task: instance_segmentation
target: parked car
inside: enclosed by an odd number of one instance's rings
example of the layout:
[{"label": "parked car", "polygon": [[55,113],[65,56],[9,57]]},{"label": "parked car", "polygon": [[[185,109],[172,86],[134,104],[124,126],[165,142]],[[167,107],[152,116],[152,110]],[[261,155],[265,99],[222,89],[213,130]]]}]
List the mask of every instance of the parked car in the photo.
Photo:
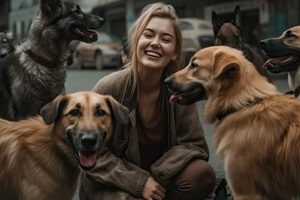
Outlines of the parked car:
[{"label": "parked car", "polygon": [[94,67],[99,70],[105,67],[113,67],[117,68],[120,65],[121,51],[122,44],[120,39],[115,36],[114,35],[99,31],[97,31],[98,37],[98,41],[91,43],[79,42],[75,48],[73,55],[73,68],[81,69],[88,67]]},{"label": "parked car", "polygon": [[215,45],[214,44],[214,36],[212,24],[210,21],[205,20],[197,18],[180,18],[182,34],[183,42],[183,51],[185,55],[185,62],[188,62],[191,56],[196,52],[202,48]]}]

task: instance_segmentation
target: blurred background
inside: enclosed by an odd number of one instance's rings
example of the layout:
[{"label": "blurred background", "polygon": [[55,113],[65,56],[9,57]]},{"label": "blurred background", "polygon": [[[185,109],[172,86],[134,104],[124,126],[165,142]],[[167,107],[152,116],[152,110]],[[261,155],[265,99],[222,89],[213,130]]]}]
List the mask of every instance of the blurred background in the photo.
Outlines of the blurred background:
[{"label": "blurred background", "polygon": [[[240,5],[243,29],[243,41],[255,47],[261,39],[280,35],[286,29],[292,26],[300,24],[300,0],[291,0],[287,1],[281,0],[242,0],[238,1],[224,0],[165,0],[164,2],[169,3],[174,6],[178,15],[182,21],[184,53],[191,54],[203,47],[212,45],[213,34],[211,24],[211,13],[213,9],[223,20],[231,21],[234,9],[237,4]],[[73,42],[70,46],[70,51],[73,55],[70,64],[75,58],[77,66],[69,66],[78,69],[93,67],[97,69],[102,69],[106,67],[117,67],[120,62],[120,57],[122,45],[122,40],[129,27],[135,20],[141,9],[146,5],[158,1],[150,0],[77,0],[78,3],[85,12],[91,13],[105,18],[106,22],[100,31],[98,44],[88,45],[82,45],[77,42]],[[0,0],[0,32],[7,32],[13,38],[14,44],[19,44],[26,35],[33,17],[37,14],[39,4],[39,0]],[[82,52],[90,51],[91,57],[87,54],[83,55]],[[103,53],[101,58],[99,52]],[[96,55],[98,51],[98,60]]]}]

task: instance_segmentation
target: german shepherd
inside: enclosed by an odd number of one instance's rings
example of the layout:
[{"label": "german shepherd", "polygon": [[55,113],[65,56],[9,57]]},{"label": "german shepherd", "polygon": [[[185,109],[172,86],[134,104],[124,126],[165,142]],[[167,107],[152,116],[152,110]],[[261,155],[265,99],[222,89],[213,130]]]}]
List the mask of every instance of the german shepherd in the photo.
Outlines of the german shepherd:
[{"label": "german shepherd", "polygon": [[115,123],[127,124],[129,119],[127,108],[123,106],[110,96],[106,96],[91,92],[78,92],[70,94],[59,95],[52,101],[46,104],[41,110],[41,116],[27,118],[16,122],[0,119],[0,148],[1,152],[0,157],[1,168],[0,173],[0,200],[71,200],[76,190],[80,169],[85,170],[90,170],[95,165],[98,155],[105,150],[106,145],[112,135]]},{"label": "german shepherd", "polygon": [[174,93],[170,98],[170,102],[178,102],[183,105],[194,103],[201,100],[206,100],[203,110],[204,120],[210,124],[218,119],[213,136],[213,139],[217,154],[224,162],[225,173],[235,200],[260,200],[264,199],[275,200],[287,200],[300,195],[300,161],[299,152],[300,130],[300,101],[296,100],[290,95],[286,95],[278,92],[275,86],[269,82],[255,70],[252,63],[247,60],[240,51],[224,46],[214,46],[200,50],[193,56],[189,65],[166,79],[166,84]]},{"label": "german shepherd", "polygon": [[66,76],[66,72],[65,61],[67,57],[68,49],[68,44],[73,40],[78,40],[90,43],[97,40],[97,34],[89,30],[100,28],[103,24],[104,20],[98,16],[88,15],[82,12],[78,4],[71,0],[41,0],[40,11],[32,23],[29,31],[28,36],[22,44],[15,49],[17,50],[1,60],[0,65],[0,117],[9,120],[19,120],[39,113],[41,107],[52,100],[59,94],[65,91],[64,87]]},{"label": "german shepherd", "polygon": [[14,48],[13,39],[9,37],[7,32],[0,32],[0,58],[3,58],[10,53],[14,51]]},{"label": "german shepherd", "polygon": [[214,44],[217,45],[223,45],[227,46],[241,50],[246,58],[251,62],[252,62],[259,73],[267,78],[268,81],[271,81],[267,70],[263,68],[262,67],[264,63],[264,59],[249,45],[244,42],[242,36],[243,29],[241,19],[241,13],[239,5],[237,5],[234,10],[234,16],[231,22],[226,22],[224,23],[218,16],[215,11],[212,11],[212,22],[214,34]]},{"label": "german shepherd", "polygon": [[298,98],[300,93],[300,26],[295,26],[283,32],[280,37],[272,38],[268,38],[260,41],[260,46],[263,51],[270,59],[266,61],[267,62],[262,66],[272,73],[277,73],[288,72],[288,80],[289,86],[296,99]]}]

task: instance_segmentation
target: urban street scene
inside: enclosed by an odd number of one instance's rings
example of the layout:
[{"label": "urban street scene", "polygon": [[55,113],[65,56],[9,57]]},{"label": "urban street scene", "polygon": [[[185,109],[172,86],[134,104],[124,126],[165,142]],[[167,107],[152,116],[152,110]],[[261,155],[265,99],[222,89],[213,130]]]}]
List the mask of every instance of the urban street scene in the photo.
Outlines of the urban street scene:
[{"label": "urban street scene", "polygon": [[184,0],[167,0],[163,1],[141,0],[1,0],[0,5],[0,145],[1,152],[0,161],[3,167],[0,172],[0,199],[16,200],[39,199],[76,200],[163,200],[189,200],[300,199],[300,160],[297,156],[300,144],[300,75],[300,0],[262,0]]}]

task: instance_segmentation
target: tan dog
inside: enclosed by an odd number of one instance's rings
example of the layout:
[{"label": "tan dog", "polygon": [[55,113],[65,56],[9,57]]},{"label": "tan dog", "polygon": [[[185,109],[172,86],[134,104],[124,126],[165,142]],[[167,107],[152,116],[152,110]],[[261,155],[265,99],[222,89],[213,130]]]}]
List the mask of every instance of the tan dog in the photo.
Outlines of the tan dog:
[{"label": "tan dog", "polygon": [[114,124],[118,121],[122,123],[128,123],[128,110],[110,96],[105,96],[90,92],[80,92],[71,94],[58,96],[57,98],[43,107],[41,111],[41,117],[31,118],[16,122],[12,122],[0,119],[0,161],[1,165],[0,176],[0,199],[7,200],[71,200],[76,189],[78,177],[80,170],[78,165],[84,170],[90,170],[95,164],[100,151],[105,145],[112,135]]},{"label": "tan dog", "polygon": [[288,83],[291,90],[295,97],[299,99],[300,91],[300,26],[294,26],[285,31],[278,37],[272,38],[268,38],[260,41],[261,48],[266,55],[271,58],[264,63],[264,67],[272,73],[279,73],[288,72]]},{"label": "tan dog", "polygon": [[295,196],[300,195],[300,158],[299,154],[300,140],[300,103],[291,96],[284,95],[278,92],[275,87],[259,74],[248,60],[243,56],[241,52],[232,48],[223,46],[207,47],[199,51],[193,56],[189,65],[185,68],[169,77],[165,81],[167,85],[175,94],[170,99],[171,103],[175,101],[181,104],[190,104],[200,100],[206,100],[203,113],[206,121],[211,123],[218,119],[220,120],[216,125],[214,135],[214,143],[216,147],[216,153],[222,158],[226,175],[235,200],[260,200],[264,199],[275,200],[288,200]]}]

